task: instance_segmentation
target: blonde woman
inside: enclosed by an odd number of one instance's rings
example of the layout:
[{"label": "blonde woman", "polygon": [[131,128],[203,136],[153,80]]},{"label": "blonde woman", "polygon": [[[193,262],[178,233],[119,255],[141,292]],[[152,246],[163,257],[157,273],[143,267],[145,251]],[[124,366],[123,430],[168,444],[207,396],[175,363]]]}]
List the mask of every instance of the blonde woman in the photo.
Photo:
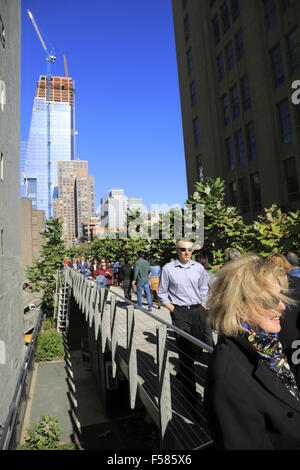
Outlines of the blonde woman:
[{"label": "blonde woman", "polygon": [[209,365],[205,391],[204,409],[214,442],[218,449],[295,449],[300,448],[300,397],[296,381],[281,347],[278,337],[281,328],[280,321],[287,305],[293,302],[287,295],[287,279],[285,273],[273,263],[269,262],[254,254],[248,254],[228,263],[218,272],[216,280],[213,284],[209,302],[210,312],[209,316],[212,327],[222,334],[215,348]]}]

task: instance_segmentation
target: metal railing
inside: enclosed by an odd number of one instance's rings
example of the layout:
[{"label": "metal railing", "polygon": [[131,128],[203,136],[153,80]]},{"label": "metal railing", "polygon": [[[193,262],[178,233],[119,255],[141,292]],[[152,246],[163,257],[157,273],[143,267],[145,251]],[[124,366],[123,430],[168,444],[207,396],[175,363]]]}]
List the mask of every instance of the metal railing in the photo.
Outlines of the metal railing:
[{"label": "metal railing", "polygon": [[213,348],[171,324],[167,319],[163,318],[163,308],[161,317],[143,308],[138,307],[135,303],[126,299],[113,288],[103,288],[98,291],[96,281],[86,277],[72,268],[66,267],[65,274],[67,282],[72,289],[75,300],[84,314],[89,326],[95,329],[95,339],[100,338],[103,354],[108,348],[111,352],[112,377],[116,378],[118,366],[128,379],[130,407],[135,408],[137,393],[160,431],[162,445],[166,445],[171,438],[180,449],[196,449],[207,448],[212,442],[203,412],[200,394],[203,395],[203,390],[207,365],[204,360],[195,362],[195,373],[199,400],[196,406],[190,403],[188,393],[183,384],[175,375],[178,368],[178,347],[176,339],[176,334],[183,337],[201,351],[212,352]]},{"label": "metal railing", "polygon": [[8,414],[4,425],[0,427],[0,450],[7,450],[14,447],[13,440],[18,441],[17,432],[17,426],[21,424],[22,418],[20,415],[22,411],[22,403],[27,399],[27,395],[30,387],[31,377],[29,377],[31,372],[37,338],[41,326],[43,314],[42,304],[39,308],[39,313],[32,335],[31,342],[25,347],[27,348],[19,374],[14,394],[10,405]]}]

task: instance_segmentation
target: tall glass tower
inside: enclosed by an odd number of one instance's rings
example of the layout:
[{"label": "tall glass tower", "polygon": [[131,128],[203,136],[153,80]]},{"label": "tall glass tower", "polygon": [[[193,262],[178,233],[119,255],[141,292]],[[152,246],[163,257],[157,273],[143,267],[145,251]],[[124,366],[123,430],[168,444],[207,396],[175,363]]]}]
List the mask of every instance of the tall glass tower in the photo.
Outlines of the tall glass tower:
[{"label": "tall glass tower", "polygon": [[[75,116],[74,83],[71,77],[51,77],[50,94],[50,98],[47,102],[47,83],[46,76],[41,76],[37,84],[37,88],[36,95],[34,99],[31,122],[21,183],[25,188],[25,197],[32,199],[32,208],[40,210],[44,210],[47,219],[51,217],[52,213],[52,202],[53,198],[57,197],[57,161],[68,160],[73,160],[75,157]],[[49,108],[49,118],[48,115],[48,106]]]}]

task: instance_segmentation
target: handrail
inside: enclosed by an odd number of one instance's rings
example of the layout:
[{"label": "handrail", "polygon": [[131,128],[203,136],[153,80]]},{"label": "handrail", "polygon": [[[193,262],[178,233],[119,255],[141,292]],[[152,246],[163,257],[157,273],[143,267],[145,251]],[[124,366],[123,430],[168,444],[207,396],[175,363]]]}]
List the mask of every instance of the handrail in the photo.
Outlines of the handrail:
[{"label": "handrail", "polygon": [[31,340],[27,348],[22,365],[21,366],[19,375],[14,394],[9,407],[9,411],[5,423],[2,427],[0,425],[0,450],[5,450],[9,449],[9,447],[16,423],[20,406],[23,391],[25,382],[33,355],[35,344],[40,328],[42,321],[43,313],[43,309],[41,304],[39,315],[35,326],[33,332]]},{"label": "handrail", "polygon": [[[205,418],[189,401],[190,394],[188,385],[191,369],[188,369],[183,381],[175,375],[176,368],[178,344],[173,343],[174,335],[168,335],[168,331],[183,337],[201,349],[212,353],[213,348],[207,344],[182,330],[163,318],[125,298],[119,293],[109,287],[95,288],[97,284],[94,278],[82,275],[81,273],[66,266],[65,277],[72,290],[76,302],[83,313],[90,328],[94,324],[96,342],[98,337],[101,339],[101,352],[105,353],[107,341],[111,354],[112,378],[116,377],[117,363],[128,380],[130,405],[132,409],[135,407],[137,392],[155,423],[159,426],[162,446],[166,445],[171,434],[181,449],[205,449],[212,442]],[[142,335],[137,335],[143,331],[154,335],[155,341],[149,341],[147,348]],[[204,384],[204,377],[197,371],[197,380],[200,387]],[[116,308],[127,311],[127,316],[117,314]],[[122,334],[119,338],[118,325],[122,326]],[[110,298],[110,315],[107,307]],[[150,345],[156,342],[156,350]],[[146,320],[145,315],[155,321]],[[195,423],[190,429],[189,422]],[[152,382],[155,375],[157,382]],[[116,302],[117,298],[123,303]],[[151,357],[155,359],[151,364]],[[122,353],[125,347],[126,354]],[[189,411],[187,407],[192,407]]]},{"label": "handrail", "polygon": [[[213,348],[207,344],[198,339],[186,332],[171,324],[157,315],[152,312],[150,312],[142,307],[140,307],[135,303],[127,299],[116,292],[112,292],[115,296],[119,297],[128,304],[134,306],[134,308],[139,310],[146,314],[157,321],[165,325],[176,333],[184,337],[198,346],[207,351],[211,353],[213,352]],[[92,278],[88,277],[88,280],[93,281],[96,285],[96,281]],[[107,289],[108,292],[110,292],[110,288],[105,287],[104,285],[103,289]]]}]

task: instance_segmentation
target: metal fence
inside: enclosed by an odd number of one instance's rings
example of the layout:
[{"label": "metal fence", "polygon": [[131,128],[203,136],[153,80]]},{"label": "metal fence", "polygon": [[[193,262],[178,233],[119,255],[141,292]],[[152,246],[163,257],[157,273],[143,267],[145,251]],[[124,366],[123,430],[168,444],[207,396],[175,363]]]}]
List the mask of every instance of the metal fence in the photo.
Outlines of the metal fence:
[{"label": "metal fence", "polygon": [[[94,328],[95,334],[95,340],[100,339],[103,354],[108,349],[111,353],[111,362],[112,376],[116,378],[119,368],[128,379],[130,405],[132,409],[136,406],[137,394],[141,400],[154,421],[160,429],[162,447],[172,445],[180,449],[198,449],[205,448],[212,443],[202,408],[202,398],[209,355],[212,351],[211,347],[176,327],[171,324],[168,311],[164,307],[157,315],[125,299],[118,288],[103,288],[99,291],[95,281],[84,276],[71,268],[65,267],[65,274],[67,282],[72,289],[73,295],[89,326]],[[179,335],[195,345],[202,353],[196,362],[194,370],[196,377],[198,400],[198,404],[192,404],[189,399],[188,391],[176,375],[178,368],[178,347],[175,335]]]},{"label": "metal fence", "polygon": [[32,369],[34,356],[34,352],[36,348],[36,342],[41,325],[43,316],[43,310],[42,305],[37,308],[39,308],[39,312],[30,343],[26,347],[26,351],[22,365],[20,369],[19,375],[14,394],[11,402],[6,420],[3,426],[0,426],[0,450],[14,449],[19,440],[19,434],[21,430],[23,418],[26,406],[26,402],[28,395],[31,382]]}]

